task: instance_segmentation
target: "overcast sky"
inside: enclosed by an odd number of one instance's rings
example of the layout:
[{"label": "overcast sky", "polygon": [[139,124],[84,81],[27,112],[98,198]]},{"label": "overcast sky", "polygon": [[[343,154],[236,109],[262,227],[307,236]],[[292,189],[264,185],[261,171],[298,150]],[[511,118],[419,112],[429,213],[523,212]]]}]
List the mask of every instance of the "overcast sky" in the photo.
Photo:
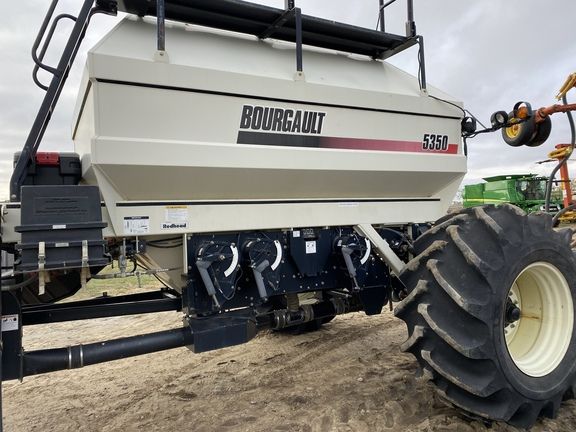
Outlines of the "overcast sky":
[{"label": "overcast sky", "polygon": [[[572,34],[576,12],[576,0],[537,1],[533,0],[414,0],[418,33],[425,36],[428,82],[465,103],[466,107],[487,124],[491,113],[497,110],[510,110],[516,101],[527,100],[537,107],[554,103],[554,96],[568,74],[576,71],[576,44]],[[0,70],[0,199],[8,197],[8,181],[11,173],[13,153],[22,147],[43,97],[43,92],[33,84],[31,77],[33,63],[30,57],[30,50],[49,0],[22,0],[17,2],[4,2],[0,22],[0,56],[2,63]],[[569,131],[565,115],[558,114],[553,117],[553,131],[549,141],[539,148],[512,148],[507,146],[497,133],[470,141],[468,183],[489,175],[535,172],[546,173],[554,167],[550,164],[536,165],[556,144],[569,141]],[[89,30],[41,147],[45,151],[54,150],[73,151],[70,135],[70,124],[79,81],[87,50],[120,19],[98,15]],[[376,27],[378,0],[295,0],[305,13],[368,27]],[[405,1],[401,0],[390,7],[387,19],[387,30],[399,33],[404,31]],[[391,62],[416,74],[415,48],[395,57]],[[75,11],[80,6],[80,0],[61,0],[60,10]],[[58,44],[63,39],[57,37],[47,57],[47,63],[55,64]],[[259,3],[282,7],[285,0],[264,0]],[[576,89],[569,93],[569,99],[576,103]],[[571,165],[571,176],[576,173],[576,165]],[[71,27],[63,24],[60,34]]]}]

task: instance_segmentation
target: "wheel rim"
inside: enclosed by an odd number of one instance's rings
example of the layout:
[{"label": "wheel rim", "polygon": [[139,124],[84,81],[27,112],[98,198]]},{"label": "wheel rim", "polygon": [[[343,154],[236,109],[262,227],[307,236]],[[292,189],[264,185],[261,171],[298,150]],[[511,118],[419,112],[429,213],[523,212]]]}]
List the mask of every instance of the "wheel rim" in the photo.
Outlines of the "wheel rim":
[{"label": "wheel rim", "polygon": [[[520,132],[520,124],[513,124],[512,126],[505,128],[505,132],[507,136],[511,139],[517,138]],[[520,120],[513,118],[515,119],[510,119],[510,123],[515,123],[519,121]]]},{"label": "wheel rim", "polygon": [[516,366],[525,374],[534,377],[542,377],[552,372],[560,363],[566,354],[572,335],[574,324],[574,309],[570,288],[566,279],[558,268],[548,262],[536,262],[526,267],[516,278],[509,291],[509,300],[521,310],[519,320],[511,323],[505,323],[504,333],[508,351]]}]

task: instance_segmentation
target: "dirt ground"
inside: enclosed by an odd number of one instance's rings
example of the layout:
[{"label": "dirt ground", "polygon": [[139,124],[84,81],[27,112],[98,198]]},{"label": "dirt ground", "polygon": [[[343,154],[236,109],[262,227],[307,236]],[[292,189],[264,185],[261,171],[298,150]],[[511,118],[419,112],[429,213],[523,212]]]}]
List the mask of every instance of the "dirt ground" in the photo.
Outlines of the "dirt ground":
[{"label": "dirt ground", "polygon": [[[467,420],[455,409],[444,404],[436,395],[432,386],[416,378],[417,364],[411,355],[400,353],[399,346],[406,336],[404,324],[387,312],[377,317],[355,314],[339,317],[317,332],[299,335],[264,333],[245,345],[197,355],[184,348],[73,370],[26,378],[23,383],[9,382],[4,385],[4,419],[6,431],[194,431],[343,431],[515,431],[511,426],[496,423],[490,429],[481,423]],[[70,322],[26,329],[25,340],[27,350],[84,343],[180,326],[180,315],[169,312],[144,316],[107,318],[84,323]],[[570,401],[564,404],[556,420],[542,419],[534,426],[533,431],[573,431],[576,427],[576,402]]]}]

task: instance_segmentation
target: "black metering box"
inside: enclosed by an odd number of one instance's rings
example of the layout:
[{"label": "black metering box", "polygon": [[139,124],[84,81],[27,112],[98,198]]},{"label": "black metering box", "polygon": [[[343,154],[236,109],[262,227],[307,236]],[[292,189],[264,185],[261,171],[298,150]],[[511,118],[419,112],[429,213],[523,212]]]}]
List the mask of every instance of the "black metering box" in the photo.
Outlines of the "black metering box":
[{"label": "black metering box", "polygon": [[21,243],[16,246],[21,252],[21,263],[17,266],[21,270],[37,270],[39,265],[40,243],[44,241],[44,269],[71,268],[78,268],[82,266],[84,241],[87,247],[88,266],[101,266],[109,264],[105,254],[102,230],[108,225],[102,221],[101,206],[99,188],[95,186],[22,186],[21,191],[21,225],[16,227],[16,231],[21,233]]},{"label": "black metering box", "polygon": [[[74,153],[58,152],[51,153],[38,152],[28,165],[23,185],[77,185],[81,178],[81,162],[78,154]],[[18,152],[14,154],[14,166],[15,166],[22,152]]]}]

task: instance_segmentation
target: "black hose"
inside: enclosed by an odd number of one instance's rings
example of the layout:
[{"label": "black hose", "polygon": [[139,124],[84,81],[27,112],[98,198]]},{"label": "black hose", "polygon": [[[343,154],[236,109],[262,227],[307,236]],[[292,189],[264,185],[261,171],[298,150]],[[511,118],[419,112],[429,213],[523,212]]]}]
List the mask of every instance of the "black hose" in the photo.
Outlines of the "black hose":
[{"label": "black hose", "polygon": [[[548,214],[550,203],[551,197],[552,187],[556,174],[567,162],[571,155],[576,143],[576,128],[572,114],[569,110],[568,112],[566,112],[571,131],[571,144],[570,142],[571,149],[570,153],[560,161],[552,171],[548,179],[545,198],[545,204],[544,211]],[[562,99],[564,106],[568,104],[566,95],[564,95]]]},{"label": "black hose", "polygon": [[182,236],[174,236],[176,237],[164,238],[155,240],[151,240],[147,241],[147,244],[154,243],[160,243],[174,241],[179,240],[177,241],[182,241]]},{"label": "black hose", "polygon": [[165,249],[169,249],[173,248],[182,247],[183,243],[176,243],[168,245],[161,244],[155,243],[152,244],[150,243],[149,242],[147,246],[153,248]]},{"label": "black hose", "polygon": [[151,240],[146,243],[148,247],[159,248],[169,249],[172,248],[181,247],[183,244],[182,235],[177,237],[172,237],[163,239]]},{"label": "black hose", "polygon": [[551,196],[554,179],[557,173],[566,163],[569,158],[569,154],[561,160],[555,167],[552,171],[548,179],[547,184],[545,198],[545,203],[544,210],[547,214],[549,211]]},{"label": "black hose", "polygon": [[[566,113],[567,115],[571,131],[571,144],[573,148],[576,144],[576,128],[572,112],[569,111]],[[564,104],[566,105],[567,103],[567,99],[565,95],[564,95],[562,99]]]},{"label": "black hose", "polygon": [[[1,291],[3,291],[1,292],[18,290],[26,287],[30,285],[35,281],[38,279],[38,275],[36,274],[19,283],[8,285],[2,284]],[[2,278],[3,282],[6,279]]]}]

